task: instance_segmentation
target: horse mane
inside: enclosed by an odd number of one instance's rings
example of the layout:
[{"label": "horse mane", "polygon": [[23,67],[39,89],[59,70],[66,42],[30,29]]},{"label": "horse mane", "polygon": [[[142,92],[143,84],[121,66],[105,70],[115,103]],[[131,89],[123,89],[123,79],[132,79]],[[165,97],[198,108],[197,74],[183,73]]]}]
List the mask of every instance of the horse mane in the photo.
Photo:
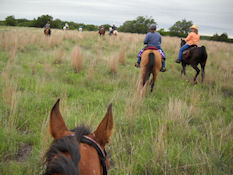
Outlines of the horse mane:
[{"label": "horse mane", "polygon": [[[45,171],[42,175],[51,175],[55,173],[59,173],[67,175],[79,175],[78,168],[78,161],[79,163],[81,157],[79,149],[80,138],[81,140],[82,136],[90,134],[90,130],[86,127],[82,125],[83,126],[79,126],[72,130],[71,131],[75,132],[75,136],[66,136],[60,139],[54,140],[49,149],[45,155],[45,159],[44,164],[46,167]],[[70,159],[65,156],[65,154],[69,154],[70,155]]]}]

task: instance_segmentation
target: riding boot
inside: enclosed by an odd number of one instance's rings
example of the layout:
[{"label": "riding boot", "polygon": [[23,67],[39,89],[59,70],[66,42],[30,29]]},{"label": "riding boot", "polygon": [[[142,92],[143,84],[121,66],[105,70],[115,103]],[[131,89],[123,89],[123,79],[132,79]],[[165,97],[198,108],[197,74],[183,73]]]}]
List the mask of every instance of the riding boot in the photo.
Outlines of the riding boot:
[{"label": "riding boot", "polygon": [[135,63],[135,67],[139,68],[140,67],[140,63],[136,62],[138,63]]},{"label": "riding boot", "polygon": [[177,63],[181,63],[181,59],[178,58],[178,60],[177,58],[175,62]]},{"label": "riding boot", "polygon": [[162,63],[162,69],[161,67],[160,72],[165,72],[166,71],[165,64],[165,60],[163,60]]}]

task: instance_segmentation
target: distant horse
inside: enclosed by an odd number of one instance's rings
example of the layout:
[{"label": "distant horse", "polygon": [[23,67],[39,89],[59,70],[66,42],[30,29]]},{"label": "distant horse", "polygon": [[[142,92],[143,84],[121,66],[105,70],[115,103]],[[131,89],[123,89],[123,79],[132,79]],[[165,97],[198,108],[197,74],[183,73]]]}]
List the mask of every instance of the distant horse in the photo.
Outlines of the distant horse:
[{"label": "distant horse", "polygon": [[44,34],[47,36],[50,36],[51,34],[51,29],[48,28],[44,30]]},{"label": "distant horse", "polygon": [[118,35],[118,31],[116,30],[114,30],[112,34],[116,36]]},{"label": "distant horse", "polygon": [[63,29],[64,31],[69,29],[69,27],[64,26]]},{"label": "distant horse", "polygon": [[158,74],[160,71],[162,64],[162,57],[158,50],[145,50],[142,55],[141,58],[140,68],[141,72],[141,82],[140,82],[142,87],[147,83],[145,82],[149,81],[151,73],[153,76],[150,83],[151,87],[151,93],[153,90],[154,84]]},{"label": "distant horse", "polygon": [[109,167],[109,163],[106,152],[104,148],[109,141],[113,128],[113,124],[112,105],[110,104],[104,118],[95,131],[91,133],[86,127],[82,126],[76,128],[72,130],[68,130],[59,109],[59,98],[51,110],[50,116],[50,120],[49,125],[50,129],[50,133],[54,139],[48,151],[45,156],[45,163],[46,167],[44,175],[77,175],[81,174],[86,175],[107,175],[107,171]]},{"label": "distant horse", "polygon": [[100,37],[101,35],[104,36],[105,35],[105,31],[103,27],[99,29],[99,33]]},{"label": "distant horse", "polygon": [[79,29],[79,32],[82,32],[83,30],[83,28],[81,26]]},{"label": "distant horse", "polygon": [[[207,59],[207,54],[205,46],[198,47],[194,45],[195,46],[192,46],[188,49],[184,51],[182,57],[183,57],[182,61],[182,65],[181,76],[182,74],[186,75],[186,69],[185,71],[186,65],[191,65],[196,71],[196,75],[194,77],[194,82],[196,85],[197,81],[197,76],[199,75],[200,71],[199,67],[198,69],[198,64],[202,65],[201,66],[201,70],[202,82],[203,82],[205,74],[205,67]],[[182,39],[181,40],[181,47],[186,44],[186,41]]]},{"label": "distant horse", "polygon": [[112,28],[113,27],[109,27],[109,35],[113,35],[112,34],[116,36],[118,35],[118,31],[116,30],[114,30],[111,34]]}]

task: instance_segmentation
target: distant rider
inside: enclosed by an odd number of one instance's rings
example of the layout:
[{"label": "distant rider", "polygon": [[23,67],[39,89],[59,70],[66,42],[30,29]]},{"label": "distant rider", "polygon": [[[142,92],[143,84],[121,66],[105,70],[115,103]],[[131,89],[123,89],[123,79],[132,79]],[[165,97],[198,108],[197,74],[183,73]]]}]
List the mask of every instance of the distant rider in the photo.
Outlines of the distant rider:
[{"label": "distant rider", "polygon": [[46,29],[44,30],[49,29],[50,29],[50,21],[48,21],[44,28]]},{"label": "distant rider", "polygon": [[46,25],[44,26],[45,30],[44,28],[44,33],[45,33],[47,29],[48,31],[49,36],[51,34],[50,25],[50,21],[48,21]]},{"label": "distant rider", "polygon": [[179,51],[178,60],[177,58],[176,63],[180,63],[182,61],[182,57],[183,51],[188,49],[191,45],[198,45],[198,41],[200,40],[200,35],[198,33],[198,26],[194,25],[193,25],[190,27],[191,31],[185,40],[186,42],[186,44],[181,47]]},{"label": "distant rider", "polygon": [[115,29],[116,31],[116,26],[114,25],[113,24],[112,29],[109,34],[111,35],[114,31]]}]

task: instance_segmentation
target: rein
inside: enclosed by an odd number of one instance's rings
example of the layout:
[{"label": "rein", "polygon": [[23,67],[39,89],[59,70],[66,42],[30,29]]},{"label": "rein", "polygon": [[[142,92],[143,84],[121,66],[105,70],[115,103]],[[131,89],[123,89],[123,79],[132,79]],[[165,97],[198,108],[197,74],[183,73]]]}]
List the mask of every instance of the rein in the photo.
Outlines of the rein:
[{"label": "rein", "polygon": [[85,143],[95,148],[98,153],[102,167],[103,167],[103,175],[107,175],[107,171],[106,158],[107,154],[104,148],[104,151],[101,147],[96,141],[89,137],[84,135],[84,137],[83,135],[80,141],[81,143]]}]

